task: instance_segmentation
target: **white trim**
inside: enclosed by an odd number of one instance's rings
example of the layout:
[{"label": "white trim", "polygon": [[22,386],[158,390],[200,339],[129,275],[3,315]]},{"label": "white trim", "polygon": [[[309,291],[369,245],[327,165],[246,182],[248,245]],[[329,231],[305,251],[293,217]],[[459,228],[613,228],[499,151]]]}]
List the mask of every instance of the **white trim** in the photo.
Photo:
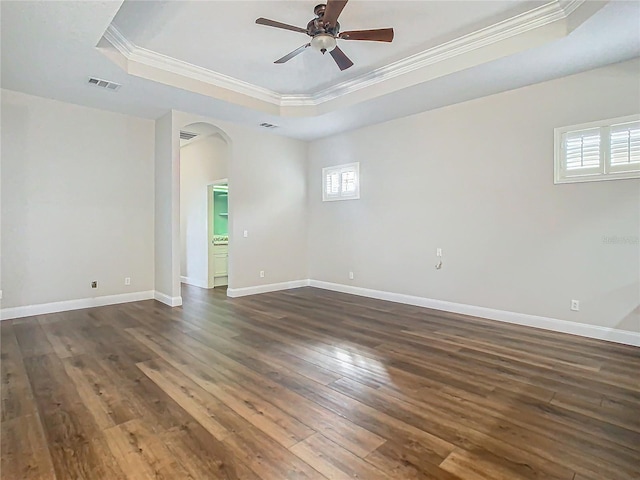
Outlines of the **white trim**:
[{"label": "white trim", "polygon": [[227,288],[227,296],[234,298],[250,295],[265,293],[309,286],[311,280],[305,279],[304,280],[300,280],[255,286],[251,287],[235,288]]},{"label": "white trim", "polygon": [[112,23],[107,28],[103,37],[108,41],[128,60],[200,81],[223,88],[261,100],[277,105],[280,103],[280,95],[272,90],[226,75],[162,54],[137,46],[126,38]]},{"label": "white trim", "polygon": [[[353,162],[355,163],[344,164],[326,167],[322,168],[322,201],[325,202],[332,201],[353,200],[360,199],[360,181],[359,162]],[[342,189],[343,184],[342,179],[343,174],[353,172],[355,175],[355,190],[352,192],[347,192]],[[337,193],[333,194],[327,192],[327,177],[331,175],[338,175],[339,189]]]},{"label": "white trim", "polygon": [[521,313],[512,312],[421,297],[382,291],[347,285],[314,280],[310,280],[309,285],[313,287],[399,303],[418,306],[432,309],[484,318],[509,323],[559,332],[635,346],[640,346],[640,332],[635,332],[585,324],[569,321]]},{"label": "white trim", "polygon": [[587,0],[559,0],[559,7],[564,11],[565,17],[568,17]]},{"label": "white trim", "polygon": [[156,291],[154,293],[154,299],[169,306],[173,307],[182,306],[182,296],[172,297],[160,292]]},{"label": "white trim", "polygon": [[[342,96],[356,91],[455,57],[527,32],[568,17],[558,0],[556,0],[511,18],[402,59],[352,79],[330,87],[311,96],[315,105],[330,101]],[[288,99],[286,105],[297,105]],[[586,0],[575,0],[575,3],[581,4]]]},{"label": "white trim", "polygon": [[[305,279],[293,281],[227,290],[227,295],[232,298],[297,288],[308,286],[355,295],[449,312],[559,332],[635,346],[640,346],[640,332],[636,332],[597,326],[533,315],[420,297],[316,280]],[[6,320],[44,314],[153,299],[173,307],[182,305],[182,297],[170,297],[158,291],[137,292],[17,307],[0,309],[0,320]]]},{"label": "white trim", "polygon": [[28,305],[19,307],[4,308],[0,310],[0,319],[5,320],[52,313],[102,306],[153,299],[154,297],[154,291],[137,292],[79,299],[55,302],[43,304]]},{"label": "white trim", "polygon": [[[640,121],[640,113],[568,126],[554,128],[554,184],[578,183],[598,181],[604,181],[640,178],[640,170],[634,169],[624,169],[614,170],[610,163],[610,127]],[[565,165],[565,154],[564,150],[565,138],[567,134],[597,129],[600,136],[600,162],[599,167],[585,168],[580,173],[573,171],[568,172]]]},{"label": "white trim", "polygon": [[186,284],[191,285],[202,288],[206,288],[206,289],[210,288],[207,280],[199,279],[198,279],[191,277],[181,276],[180,278],[181,282]]},{"label": "white trim", "polygon": [[554,131],[561,134],[575,131],[586,130],[605,126],[609,126],[627,123],[640,121],[640,114],[632,114],[619,117],[615,117],[602,120],[595,121],[573,125],[555,128]]},{"label": "white trim", "polygon": [[365,88],[391,79],[528,32],[566,18],[587,0],[552,0],[551,2],[495,24],[418,53],[312,94],[284,94],[168,56],[140,47],[131,42],[111,23],[103,35],[127,60],[196,80],[281,107],[313,107]]}]

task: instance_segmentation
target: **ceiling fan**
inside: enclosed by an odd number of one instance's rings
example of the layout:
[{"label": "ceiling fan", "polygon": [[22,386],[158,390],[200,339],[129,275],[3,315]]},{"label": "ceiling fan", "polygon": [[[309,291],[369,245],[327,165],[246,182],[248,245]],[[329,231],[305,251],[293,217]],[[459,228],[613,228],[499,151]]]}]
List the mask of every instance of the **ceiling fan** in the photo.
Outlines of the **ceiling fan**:
[{"label": "ceiling fan", "polygon": [[284,63],[301,53],[310,46],[323,54],[328,51],[340,69],[345,70],[354,64],[337,45],[337,39],[348,40],[363,40],[368,41],[391,42],[394,36],[393,28],[350,31],[340,32],[340,25],[337,19],[349,0],[327,0],[327,4],[319,4],[314,9],[315,18],[308,23],[306,29],[263,18],[258,18],[255,23],[259,24],[274,27],[306,34],[312,37],[310,42],[300,47],[274,62],[278,64]]}]

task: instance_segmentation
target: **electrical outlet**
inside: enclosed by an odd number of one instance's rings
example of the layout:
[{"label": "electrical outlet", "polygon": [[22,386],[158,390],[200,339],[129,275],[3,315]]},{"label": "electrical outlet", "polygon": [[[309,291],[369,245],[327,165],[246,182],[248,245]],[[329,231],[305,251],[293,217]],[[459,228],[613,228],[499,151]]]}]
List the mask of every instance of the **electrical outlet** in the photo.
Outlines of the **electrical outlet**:
[{"label": "electrical outlet", "polygon": [[570,309],[573,311],[579,311],[579,301],[577,300],[571,300],[571,305]]},{"label": "electrical outlet", "polygon": [[437,248],[437,249],[436,253],[437,257],[442,257],[442,250],[441,248]]},{"label": "electrical outlet", "polygon": [[131,285],[131,278],[129,277],[125,277],[124,284],[127,286]]},{"label": "electrical outlet", "polygon": [[246,238],[248,237],[248,230],[244,230],[243,233],[243,237]]},{"label": "electrical outlet", "polygon": [[265,276],[265,271],[263,270],[262,269],[259,273],[260,278],[264,278]]},{"label": "electrical outlet", "polygon": [[349,274],[349,279],[353,280],[354,278],[354,272],[350,271]]},{"label": "electrical outlet", "polygon": [[91,288],[95,288],[94,289],[98,287],[98,282],[96,281],[92,281],[91,284]]}]

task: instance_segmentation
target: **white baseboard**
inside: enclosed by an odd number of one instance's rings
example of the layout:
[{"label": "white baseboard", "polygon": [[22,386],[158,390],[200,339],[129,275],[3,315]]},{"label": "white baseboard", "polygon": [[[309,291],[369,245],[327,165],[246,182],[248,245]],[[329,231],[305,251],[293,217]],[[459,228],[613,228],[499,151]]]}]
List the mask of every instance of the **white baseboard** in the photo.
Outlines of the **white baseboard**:
[{"label": "white baseboard", "polygon": [[157,291],[154,291],[154,299],[169,306],[173,307],[182,306],[182,296],[173,297]]},{"label": "white baseboard", "polygon": [[635,346],[640,346],[640,332],[635,332],[568,321],[533,315],[493,309],[484,307],[463,304],[408,295],[369,289],[347,285],[314,280],[310,280],[309,285],[313,287],[372,298],[422,307],[449,312],[474,316],[504,322],[570,334]]},{"label": "white baseboard", "polygon": [[19,307],[6,308],[0,309],[0,320],[5,320],[25,317],[87,308],[146,300],[154,298],[154,291],[137,292],[103,296],[55,302],[43,304],[28,305]]},{"label": "white baseboard", "polygon": [[[585,324],[533,315],[500,310],[433,299],[315,280],[304,279],[293,281],[227,290],[228,297],[238,297],[308,286],[350,294],[433,309],[443,311],[474,316],[509,323],[521,325],[635,346],[640,346],[640,332],[635,332]],[[0,320],[6,320],[44,314],[153,299],[173,307],[182,305],[182,297],[172,297],[157,291],[144,291],[129,293],[72,300],[0,309]]]},{"label": "white baseboard", "polygon": [[309,286],[310,282],[307,278],[303,280],[299,280],[255,286],[251,287],[235,288],[234,289],[230,288],[227,289],[227,296],[234,298],[244,296],[277,291]]},{"label": "white baseboard", "polygon": [[210,288],[206,279],[199,279],[192,277],[181,276],[180,278],[181,282],[190,285],[202,288]]}]

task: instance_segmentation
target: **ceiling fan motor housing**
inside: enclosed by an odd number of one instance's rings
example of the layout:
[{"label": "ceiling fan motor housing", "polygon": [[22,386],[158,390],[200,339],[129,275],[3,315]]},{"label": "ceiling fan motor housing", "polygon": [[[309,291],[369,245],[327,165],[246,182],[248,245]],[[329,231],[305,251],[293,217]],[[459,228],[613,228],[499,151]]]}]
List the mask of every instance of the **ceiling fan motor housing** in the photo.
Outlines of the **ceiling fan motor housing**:
[{"label": "ceiling fan motor housing", "polygon": [[314,7],[314,14],[319,17],[323,15],[326,9],[326,4],[319,4]]},{"label": "ceiling fan motor housing", "polygon": [[317,17],[313,19],[308,23],[307,28],[307,32],[311,37],[315,37],[317,35],[325,33],[335,36],[339,35],[340,24],[336,21],[334,26],[327,25],[323,22],[323,18],[326,7],[326,4],[318,4],[314,9],[314,13]]}]

